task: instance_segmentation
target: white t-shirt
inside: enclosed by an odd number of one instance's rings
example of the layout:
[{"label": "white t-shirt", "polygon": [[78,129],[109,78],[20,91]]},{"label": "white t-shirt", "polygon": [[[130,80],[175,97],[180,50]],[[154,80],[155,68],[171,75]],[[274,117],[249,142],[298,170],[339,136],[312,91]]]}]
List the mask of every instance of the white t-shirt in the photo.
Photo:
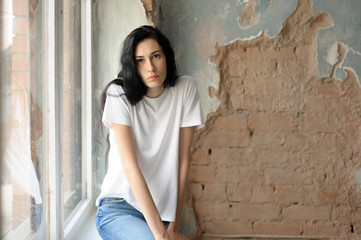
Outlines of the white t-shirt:
[{"label": "white t-shirt", "polygon": [[175,221],[177,199],[178,177],[179,137],[180,128],[194,126],[198,128],[204,124],[196,83],[193,78],[186,76],[181,76],[174,87],[167,87],[159,97],[155,98],[149,98],[145,96],[135,106],[130,104],[127,99],[121,86],[113,84],[107,89],[107,98],[105,104],[102,121],[109,130],[109,139],[110,145],[108,170],[103,181],[101,192],[96,201],[97,206],[101,198],[108,197],[117,197],[124,198],[127,202],[140,211],[140,208],[135,199],[124,173],[121,160],[113,130],[111,124],[114,123],[131,126],[132,128],[138,162],[154,201],[157,208],[163,221]]}]

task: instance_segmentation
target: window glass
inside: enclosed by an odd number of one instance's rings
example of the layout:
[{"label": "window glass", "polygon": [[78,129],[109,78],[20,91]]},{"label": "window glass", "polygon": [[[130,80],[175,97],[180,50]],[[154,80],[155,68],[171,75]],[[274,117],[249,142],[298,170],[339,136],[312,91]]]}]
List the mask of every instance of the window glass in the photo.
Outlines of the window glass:
[{"label": "window glass", "polygon": [[1,2],[1,70],[0,74],[1,84],[1,92],[0,96],[1,108],[0,120],[1,126],[1,175],[1,228],[0,239],[23,239],[32,238],[40,234],[44,234],[44,231],[39,231],[40,228],[44,228],[43,213],[44,197],[43,184],[46,177],[44,173],[43,142],[43,89],[44,83],[42,75],[43,71],[43,46],[42,42],[43,36],[42,32],[43,26],[41,14],[42,7],[38,0],[19,0],[15,1],[5,0]]},{"label": "window glass", "polygon": [[81,96],[82,89],[81,82],[81,31],[80,18],[81,16],[80,1],[74,0],[64,0],[63,3],[63,94],[62,114],[63,122],[63,152],[63,177],[64,199],[64,218],[66,219],[82,198],[82,161],[81,157],[82,153],[82,140],[81,136],[82,128],[81,119],[82,121]]}]

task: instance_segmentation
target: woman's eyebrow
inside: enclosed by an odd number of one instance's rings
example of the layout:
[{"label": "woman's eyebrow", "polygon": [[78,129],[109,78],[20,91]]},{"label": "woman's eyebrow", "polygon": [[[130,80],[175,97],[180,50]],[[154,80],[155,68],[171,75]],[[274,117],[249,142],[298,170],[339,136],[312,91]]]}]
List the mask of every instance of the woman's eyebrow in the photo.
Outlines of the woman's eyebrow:
[{"label": "woman's eyebrow", "polygon": [[[161,52],[160,50],[156,50],[154,51],[149,55],[152,55],[156,53]],[[135,56],[135,58],[140,58],[145,56]]]},{"label": "woman's eyebrow", "polygon": [[152,52],[151,55],[156,54],[154,53],[162,52],[160,50],[156,50]]}]

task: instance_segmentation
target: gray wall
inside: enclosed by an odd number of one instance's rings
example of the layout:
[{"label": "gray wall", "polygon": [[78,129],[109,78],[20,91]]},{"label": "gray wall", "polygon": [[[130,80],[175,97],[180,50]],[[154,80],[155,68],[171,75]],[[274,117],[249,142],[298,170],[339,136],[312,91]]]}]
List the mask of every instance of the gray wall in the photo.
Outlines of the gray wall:
[{"label": "gray wall", "polygon": [[96,162],[94,172],[96,178],[94,179],[95,193],[98,194],[100,189],[101,184],[106,172],[106,154],[108,146],[105,140],[107,133],[106,129],[101,127],[99,110],[100,104],[100,95],[106,84],[117,76],[120,69],[120,56],[121,46],[124,39],[133,29],[142,25],[148,24],[146,18],[144,9],[141,1],[125,0],[94,0],[92,6],[92,29],[93,33],[92,38],[92,71],[94,95],[94,103],[93,108],[94,120],[93,124],[94,128],[93,135],[94,142],[93,146],[93,155]]}]

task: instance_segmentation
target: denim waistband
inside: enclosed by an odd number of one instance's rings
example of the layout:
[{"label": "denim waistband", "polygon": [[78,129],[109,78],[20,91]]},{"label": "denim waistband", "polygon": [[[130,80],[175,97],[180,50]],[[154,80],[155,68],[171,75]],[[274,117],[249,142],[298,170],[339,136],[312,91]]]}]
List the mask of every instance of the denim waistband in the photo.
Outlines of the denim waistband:
[{"label": "denim waistband", "polygon": [[125,198],[111,197],[106,197],[102,198],[99,202],[99,206],[103,205],[101,204],[105,202],[108,203],[117,203],[126,201],[123,199]]}]

